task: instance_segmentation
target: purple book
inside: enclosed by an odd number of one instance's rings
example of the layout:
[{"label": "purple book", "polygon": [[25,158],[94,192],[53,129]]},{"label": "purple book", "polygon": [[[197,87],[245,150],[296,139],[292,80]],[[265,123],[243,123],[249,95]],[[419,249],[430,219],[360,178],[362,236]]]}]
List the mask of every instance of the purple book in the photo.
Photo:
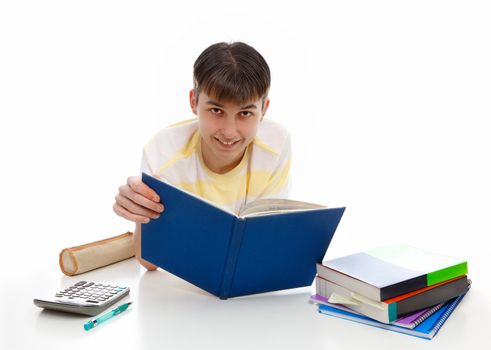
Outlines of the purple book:
[{"label": "purple book", "polygon": [[414,328],[442,307],[444,304],[443,302],[432,307],[427,308],[400,318],[391,323],[402,327],[413,329]]},{"label": "purple book", "polygon": [[[443,303],[431,307],[423,309],[400,318],[395,321],[390,323],[402,327],[412,329],[414,328],[438,310],[445,304]],[[353,313],[358,313],[351,309],[345,307],[341,304],[333,304],[328,302],[328,299],[316,294],[310,297],[310,301],[314,303],[327,305],[336,308]]]}]

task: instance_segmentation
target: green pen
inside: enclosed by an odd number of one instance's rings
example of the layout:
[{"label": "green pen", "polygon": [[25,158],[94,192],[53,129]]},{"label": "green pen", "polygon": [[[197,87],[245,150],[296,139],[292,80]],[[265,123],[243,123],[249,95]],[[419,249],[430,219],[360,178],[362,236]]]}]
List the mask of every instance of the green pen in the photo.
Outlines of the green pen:
[{"label": "green pen", "polygon": [[132,303],[133,302],[129,302],[124,304],[123,304],[107,313],[99,317],[84,324],[84,329],[87,331],[95,327],[113,317],[121,313],[126,310]]}]

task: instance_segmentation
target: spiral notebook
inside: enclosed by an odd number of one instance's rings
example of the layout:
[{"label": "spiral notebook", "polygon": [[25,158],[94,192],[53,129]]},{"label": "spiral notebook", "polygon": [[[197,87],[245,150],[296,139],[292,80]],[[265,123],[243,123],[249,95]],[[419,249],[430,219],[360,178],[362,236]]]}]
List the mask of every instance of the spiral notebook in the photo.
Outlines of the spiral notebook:
[{"label": "spiral notebook", "polygon": [[445,303],[441,303],[432,307],[424,309],[420,311],[399,319],[391,323],[395,325],[406,328],[413,329],[428,318],[437,311],[443,307]]},{"label": "spiral notebook", "polygon": [[319,313],[341,318],[360,323],[380,328],[413,336],[425,339],[432,339],[438,332],[457,306],[464,297],[466,293],[450,300],[428,318],[412,329],[390,324],[382,323],[362,315],[323,304],[319,304]]}]

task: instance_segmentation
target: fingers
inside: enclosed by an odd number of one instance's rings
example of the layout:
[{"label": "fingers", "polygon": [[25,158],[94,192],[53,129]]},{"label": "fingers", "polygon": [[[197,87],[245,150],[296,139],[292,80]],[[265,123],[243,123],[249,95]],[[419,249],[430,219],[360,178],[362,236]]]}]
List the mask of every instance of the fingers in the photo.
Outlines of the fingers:
[{"label": "fingers", "polygon": [[144,183],[142,181],[139,177],[129,177],[127,181],[128,186],[135,192],[145,197],[154,201],[159,203],[160,199],[157,193]]},{"label": "fingers", "polygon": [[[152,200],[139,193],[134,191],[130,186],[126,185],[120,187],[119,192],[119,196],[124,197],[144,208],[146,208],[154,212],[158,213],[162,212],[164,208],[162,204],[157,201]],[[152,194],[146,192],[147,195]],[[126,207],[126,208],[131,210],[131,208]],[[154,190],[149,190],[152,192]],[[118,200],[118,198],[115,199]]]},{"label": "fingers", "polygon": [[141,178],[137,177],[129,177],[126,185],[121,186],[118,193],[115,198],[116,202],[113,206],[113,209],[116,214],[134,222],[139,223],[148,223],[151,219],[155,219],[159,217],[164,208],[163,204],[159,203],[160,199],[157,193],[141,181]]},{"label": "fingers", "polygon": [[116,203],[131,213],[149,218],[156,219],[160,216],[160,213],[152,210],[150,210],[142,206],[137,204],[129,199],[120,194],[119,194],[114,198],[116,199]]},{"label": "fingers", "polygon": [[117,203],[113,204],[113,209],[116,214],[120,216],[136,223],[146,224],[151,220],[147,217],[135,214],[132,213],[127,210]]}]

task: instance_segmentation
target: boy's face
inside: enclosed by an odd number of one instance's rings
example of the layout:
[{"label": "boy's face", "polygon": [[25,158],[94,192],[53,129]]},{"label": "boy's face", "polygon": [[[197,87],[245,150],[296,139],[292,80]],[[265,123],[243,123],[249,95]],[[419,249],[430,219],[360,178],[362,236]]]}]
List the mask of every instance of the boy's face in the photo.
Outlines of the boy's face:
[{"label": "boy's face", "polygon": [[269,99],[264,100],[264,109],[262,99],[253,101],[240,105],[227,101],[220,101],[201,92],[196,100],[195,90],[190,90],[190,102],[193,113],[197,115],[199,119],[199,126],[202,139],[201,146],[203,159],[207,167],[214,172],[221,174],[225,173],[233,169],[241,160],[248,145],[252,142],[256,135],[258,127],[269,105]]}]

